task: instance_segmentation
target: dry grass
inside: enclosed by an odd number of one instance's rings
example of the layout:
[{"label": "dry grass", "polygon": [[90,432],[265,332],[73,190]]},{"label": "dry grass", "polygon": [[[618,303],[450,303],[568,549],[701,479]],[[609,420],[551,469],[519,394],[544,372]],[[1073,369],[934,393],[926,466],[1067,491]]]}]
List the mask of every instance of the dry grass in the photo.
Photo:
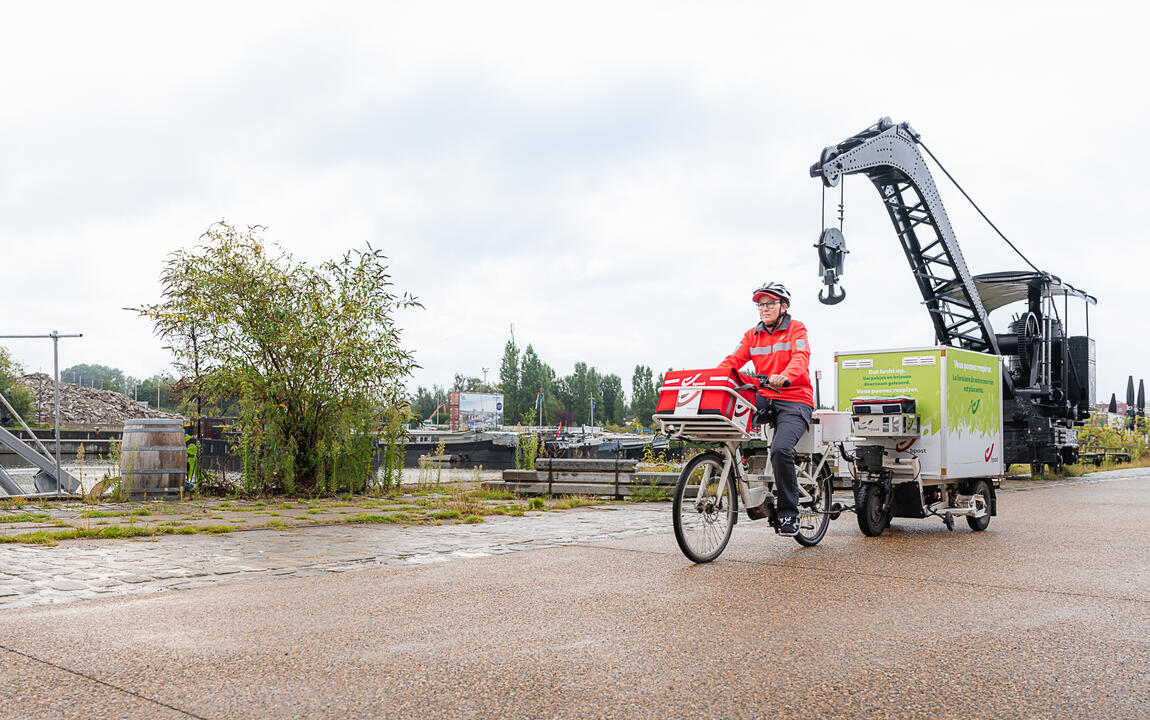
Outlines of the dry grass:
[{"label": "dry grass", "polygon": [[144,501],[65,503],[36,500],[34,505],[23,498],[0,501],[0,529],[8,527],[8,534],[0,533],[0,543],[53,544],[73,540],[152,537],[173,534],[225,533],[251,529],[282,529],[341,523],[354,524],[388,524],[405,526],[482,523],[490,515],[520,517],[530,510],[566,510],[598,504],[605,501],[588,496],[527,497],[500,490],[483,489],[477,475],[467,481],[437,483],[430,487],[401,488],[385,495],[341,496],[326,498],[191,498],[176,502]]}]

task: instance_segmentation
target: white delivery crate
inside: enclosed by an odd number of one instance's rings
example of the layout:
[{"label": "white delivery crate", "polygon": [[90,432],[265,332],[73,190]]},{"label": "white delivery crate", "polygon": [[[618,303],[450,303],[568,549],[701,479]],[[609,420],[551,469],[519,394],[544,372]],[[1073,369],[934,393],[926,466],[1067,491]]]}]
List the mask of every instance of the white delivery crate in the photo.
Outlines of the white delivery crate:
[{"label": "white delivery crate", "polygon": [[884,445],[890,460],[918,459],[923,479],[941,482],[951,479],[1001,476],[1003,472],[1001,357],[950,347],[924,347],[907,349],[836,353],[837,408],[849,411],[855,398],[909,398],[914,400],[918,423],[917,434],[907,432],[901,437],[866,436],[861,430],[855,440],[857,444]]}]

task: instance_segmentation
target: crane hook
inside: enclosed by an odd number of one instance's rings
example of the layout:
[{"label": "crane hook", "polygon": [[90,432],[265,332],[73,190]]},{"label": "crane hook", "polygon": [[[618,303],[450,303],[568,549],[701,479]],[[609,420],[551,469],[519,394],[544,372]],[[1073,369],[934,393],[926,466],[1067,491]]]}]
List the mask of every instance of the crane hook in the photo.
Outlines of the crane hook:
[{"label": "crane hook", "polygon": [[836,288],[833,284],[826,287],[824,296],[824,291],[820,291],[818,298],[822,304],[829,305],[835,305],[843,301],[846,296],[845,290],[841,288]]}]

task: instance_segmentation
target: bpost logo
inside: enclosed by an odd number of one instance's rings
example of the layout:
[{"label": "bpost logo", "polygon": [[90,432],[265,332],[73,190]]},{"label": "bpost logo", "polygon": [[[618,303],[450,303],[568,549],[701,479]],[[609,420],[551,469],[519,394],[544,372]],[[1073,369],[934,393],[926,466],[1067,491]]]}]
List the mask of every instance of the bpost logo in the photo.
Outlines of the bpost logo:
[{"label": "bpost logo", "polygon": [[916,442],[917,438],[910,438],[912,439],[903,440],[896,442],[895,447],[896,452],[905,452],[910,449],[912,445]]},{"label": "bpost logo", "polygon": [[984,460],[987,462],[991,462],[997,459],[993,457],[993,453],[995,448],[996,443],[992,443],[984,452]]},{"label": "bpost logo", "polygon": [[981,399],[977,399],[970,402],[970,407],[972,415],[977,413],[981,403]]},{"label": "bpost logo", "polygon": [[[697,391],[690,393],[684,391],[680,391],[677,396],[676,403],[677,407],[683,407],[695,401],[700,396],[702,391]],[[685,389],[694,386],[701,376],[701,372],[683,380],[681,387]]]}]

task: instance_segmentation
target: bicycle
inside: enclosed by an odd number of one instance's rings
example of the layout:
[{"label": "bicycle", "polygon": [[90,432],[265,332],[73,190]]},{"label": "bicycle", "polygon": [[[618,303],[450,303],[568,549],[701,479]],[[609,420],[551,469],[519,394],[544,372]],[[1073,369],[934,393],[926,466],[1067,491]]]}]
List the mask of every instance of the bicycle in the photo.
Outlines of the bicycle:
[{"label": "bicycle", "polygon": [[[674,411],[657,412],[654,417],[669,438],[719,445],[692,458],[680,473],[674,493],[672,509],[676,542],[686,557],[697,564],[716,560],[726,547],[737,522],[740,499],[750,520],[765,519],[778,531],[779,527],[773,477],[766,464],[767,450],[744,457],[741,444],[756,437],[749,432],[756,413],[754,397],[765,378],[723,370],[669,372],[659,392],[675,395]],[[794,540],[804,546],[813,546],[822,540],[832,519],[837,518],[842,509],[833,502],[834,462],[838,455],[832,439],[824,439],[817,417],[795,447],[799,492],[800,529]],[[774,433],[768,418],[761,418],[757,436],[769,446]],[[761,460],[763,472],[752,472],[758,465],[748,466],[748,460]],[[660,407],[671,406],[661,400]],[[754,377],[755,383],[744,381]],[[710,392],[709,403],[704,394]]]}]

